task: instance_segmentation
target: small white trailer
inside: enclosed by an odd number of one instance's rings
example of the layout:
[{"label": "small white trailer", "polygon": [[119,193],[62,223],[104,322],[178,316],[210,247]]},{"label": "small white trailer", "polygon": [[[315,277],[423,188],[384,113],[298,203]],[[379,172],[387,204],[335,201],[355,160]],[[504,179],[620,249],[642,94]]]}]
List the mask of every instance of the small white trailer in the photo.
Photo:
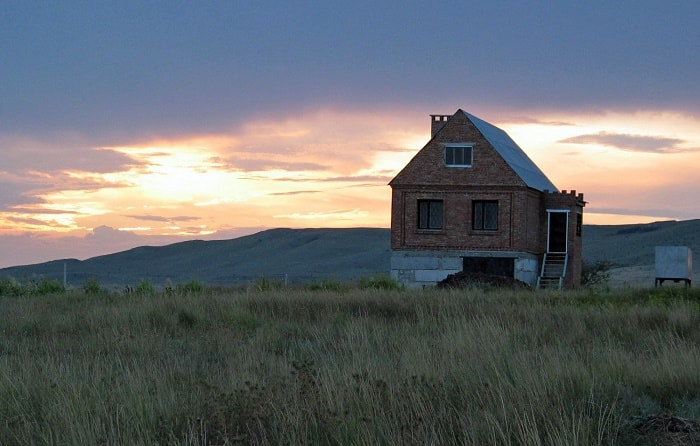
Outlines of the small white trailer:
[{"label": "small white trailer", "polygon": [[690,248],[685,246],[657,246],[655,249],[655,286],[661,286],[665,280],[671,280],[676,283],[681,281],[685,282],[686,286],[691,286],[692,276],[692,252]]}]

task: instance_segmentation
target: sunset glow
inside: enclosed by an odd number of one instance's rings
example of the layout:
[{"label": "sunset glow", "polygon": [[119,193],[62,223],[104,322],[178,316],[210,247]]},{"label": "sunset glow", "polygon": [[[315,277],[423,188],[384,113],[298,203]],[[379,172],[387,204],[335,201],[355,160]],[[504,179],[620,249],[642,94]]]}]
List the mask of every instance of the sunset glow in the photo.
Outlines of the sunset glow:
[{"label": "sunset glow", "polygon": [[[164,244],[191,239],[224,239],[278,227],[390,227],[391,190],[387,184],[430,139],[430,114],[453,114],[459,107],[505,130],[559,188],[585,193],[585,224],[618,224],[699,218],[700,113],[697,83],[700,67],[695,57],[699,5],[691,2],[669,8],[658,2],[581,9],[565,3],[543,6],[458,2],[436,7],[345,4],[321,5],[230,3],[195,6],[176,0],[163,9],[127,0],[117,6],[99,2],[90,5],[17,3],[0,17],[0,54],[9,62],[0,75],[0,207],[0,267],[69,257],[84,258],[148,244]],[[635,23],[622,32],[620,24]]]},{"label": "sunset glow", "polygon": [[[389,226],[390,190],[387,183],[429,139],[427,112],[420,126],[391,117],[351,115],[325,110],[321,114],[326,122],[351,122],[347,131],[340,126],[315,128],[310,124],[321,119],[316,115],[275,125],[264,122],[252,122],[243,127],[243,132],[121,147],[100,147],[95,150],[119,152],[134,161],[127,170],[102,174],[74,171],[62,172],[70,181],[84,182],[90,187],[62,189],[60,183],[36,195],[42,200],[29,210],[24,206],[3,213],[3,232],[12,233],[27,231],[89,233],[94,226],[107,225],[121,230],[160,235],[206,235],[234,225],[256,227],[299,226]],[[495,116],[488,119],[505,129],[559,187],[584,192],[588,202],[586,221],[594,225],[690,218],[697,209],[685,203],[684,195],[663,197],[664,189],[692,190],[695,186],[695,166],[700,165],[700,135],[693,120],[674,114],[638,114],[607,117],[587,116],[534,117],[535,123],[513,123]],[[616,138],[646,142],[683,141],[653,152],[620,145]],[[397,128],[383,128],[375,122],[390,122]],[[594,141],[574,142],[584,134]]]}]

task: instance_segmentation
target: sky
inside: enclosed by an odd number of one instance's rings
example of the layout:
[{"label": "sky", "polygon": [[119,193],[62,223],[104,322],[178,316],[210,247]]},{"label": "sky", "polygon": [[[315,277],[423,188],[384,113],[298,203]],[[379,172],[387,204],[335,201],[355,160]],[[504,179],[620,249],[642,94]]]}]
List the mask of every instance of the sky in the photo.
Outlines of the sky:
[{"label": "sky", "polygon": [[227,239],[277,227],[390,227],[390,180],[430,139],[430,114],[452,114],[460,108],[505,130],[559,188],[584,192],[586,224],[619,224],[700,218],[700,113],[700,3],[694,0],[557,2],[471,1],[183,1],[70,1],[0,0],[0,267],[67,258],[83,259],[145,245],[160,245],[192,239]]}]

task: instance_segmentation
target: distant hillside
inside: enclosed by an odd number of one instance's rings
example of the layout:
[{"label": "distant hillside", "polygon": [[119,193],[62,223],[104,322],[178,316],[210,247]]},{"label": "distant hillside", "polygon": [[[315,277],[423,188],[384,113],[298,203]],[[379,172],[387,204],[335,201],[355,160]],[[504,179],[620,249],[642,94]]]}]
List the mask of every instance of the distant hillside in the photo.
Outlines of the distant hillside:
[{"label": "distant hillside", "polygon": [[169,279],[175,284],[197,279],[208,284],[228,285],[249,283],[262,276],[292,283],[304,283],[329,278],[345,281],[355,280],[359,277],[388,272],[390,255],[389,229],[354,228],[350,229],[273,229],[230,240],[210,241],[187,241],[164,246],[144,246],[113,254],[96,257],[81,261],[75,259],[59,260],[38,264],[0,269],[0,278],[9,275],[19,280],[36,275],[63,279],[64,263],[67,267],[67,283],[80,286],[88,276],[97,278],[101,284],[111,286],[133,285],[145,278],[159,286]]},{"label": "distant hillside", "polygon": [[[700,255],[700,220],[655,222],[647,224],[617,225],[594,225],[584,226],[583,238],[583,249],[584,259],[589,261],[604,260],[612,262],[614,266],[623,267],[649,265],[654,265],[655,246],[687,246]],[[698,256],[694,256],[694,271],[698,270]]]},{"label": "distant hillside", "polygon": [[[0,277],[11,276],[19,280],[34,276],[52,277],[62,281],[64,263],[67,267],[67,282],[78,287],[89,277],[96,277],[104,287],[133,285],[144,278],[159,286],[170,280],[176,284],[195,279],[211,285],[247,284],[262,276],[292,283],[307,283],[329,278],[345,281],[353,281],[360,277],[388,273],[390,266],[390,234],[388,229],[354,228],[350,229],[274,229],[235,239],[215,241],[189,241],[158,247],[146,246],[81,261],[73,259],[0,269]],[[638,282],[649,283],[650,268],[654,263],[654,247],[661,245],[683,245],[700,252],[700,220],[628,225],[586,225],[583,229],[584,260],[591,262],[598,260],[611,261],[615,268],[640,275]],[[627,276],[620,278],[620,284],[628,280]],[[699,271],[697,259],[693,271]]]}]

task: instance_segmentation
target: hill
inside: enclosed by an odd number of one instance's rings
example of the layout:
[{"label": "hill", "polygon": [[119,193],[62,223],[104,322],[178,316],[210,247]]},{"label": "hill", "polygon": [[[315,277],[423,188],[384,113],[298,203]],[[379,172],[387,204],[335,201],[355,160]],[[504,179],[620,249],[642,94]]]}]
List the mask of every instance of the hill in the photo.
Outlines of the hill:
[{"label": "hill", "polygon": [[654,265],[655,246],[688,246],[695,250],[700,248],[700,220],[688,220],[684,221],[665,221],[646,224],[614,225],[592,225],[584,226],[583,255],[587,261],[605,260],[612,262],[615,266],[622,267],[645,265]]},{"label": "hill", "polygon": [[[71,259],[0,269],[0,277],[10,276],[20,279],[36,276],[52,277],[62,281],[64,265],[67,269],[67,283],[80,286],[87,277],[95,277],[105,286],[133,285],[145,278],[159,286],[169,280],[175,283],[197,280],[213,285],[247,284],[262,276],[292,283],[307,283],[329,278],[350,282],[364,276],[388,273],[390,266],[390,234],[388,229],[364,228],[345,229],[273,229],[230,240],[207,241],[195,240],[163,246],[144,246],[113,254],[82,260]],[[695,250],[700,249],[700,220],[689,220],[627,225],[585,225],[583,229],[584,261],[591,262],[605,260],[613,264],[613,277],[615,284],[653,284],[654,247],[661,245],[683,245]],[[694,271],[700,270],[696,260]]]},{"label": "hill", "polygon": [[598,225],[584,226],[583,253],[584,260],[590,262],[605,260],[612,264],[610,285],[616,287],[629,285],[634,286],[653,286],[655,274],[655,246],[687,246],[698,254],[693,257],[694,284],[700,283],[700,219],[681,221],[664,221],[645,224],[615,225]]},{"label": "hill", "polygon": [[144,246],[113,254],[95,257],[83,261],[74,259],[59,260],[38,264],[0,269],[0,277],[11,276],[18,279],[35,276],[53,277],[62,280],[65,263],[68,284],[81,285],[87,277],[96,277],[101,284],[111,286],[133,285],[145,278],[159,286],[169,279],[174,283],[183,283],[190,280],[198,280],[210,285],[229,285],[249,283],[262,276],[290,283],[306,283],[328,278],[350,282],[358,277],[388,272],[390,255],[389,229],[355,228],[350,229],[273,229],[234,239],[213,241],[194,240],[163,246]]}]

